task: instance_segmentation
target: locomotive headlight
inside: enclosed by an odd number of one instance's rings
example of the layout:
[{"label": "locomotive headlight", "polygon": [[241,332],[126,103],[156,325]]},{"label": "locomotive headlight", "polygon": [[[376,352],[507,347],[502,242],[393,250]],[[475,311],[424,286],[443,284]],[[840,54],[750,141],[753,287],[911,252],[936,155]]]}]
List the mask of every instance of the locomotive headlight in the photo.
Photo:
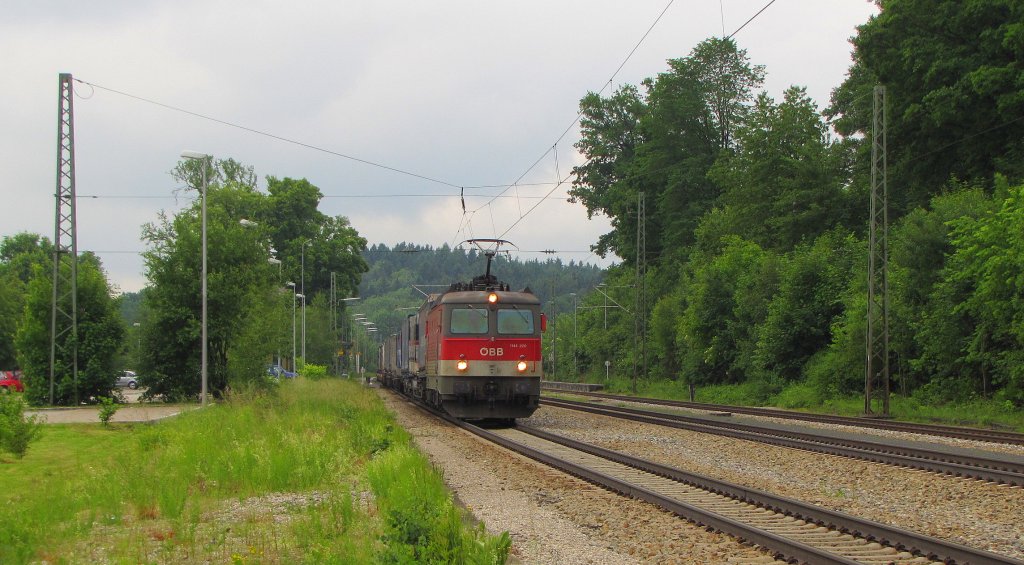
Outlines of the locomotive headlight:
[{"label": "locomotive headlight", "polygon": [[525,356],[520,356],[520,360],[517,364],[517,370],[520,372],[525,372],[528,366],[526,361],[525,360]]},{"label": "locomotive headlight", "polygon": [[468,369],[468,362],[465,358],[465,354],[461,354],[456,366],[459,371],[464,371]]},{"label": "locomotive headlight", "polygon": [[496,293],[492,292],[488,295],[488,302],[491,304],[495,304],[498,300],[498,296]]}]

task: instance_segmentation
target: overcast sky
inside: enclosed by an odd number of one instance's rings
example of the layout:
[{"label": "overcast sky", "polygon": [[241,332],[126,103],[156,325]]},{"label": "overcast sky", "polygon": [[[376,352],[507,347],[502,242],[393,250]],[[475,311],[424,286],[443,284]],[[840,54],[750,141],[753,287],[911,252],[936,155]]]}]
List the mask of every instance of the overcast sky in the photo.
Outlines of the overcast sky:
[{"label": "overcast sky", "polygon": [[[669,0],[413,1],[95,0],[6,1],[0,21],[0,210],[0,237],[27,231],[54,237],[58,73],[67,72],[102,89],[74,83],[79,249],[98,253],[114,285],[129,292],[145,286],[139,229],[163,210],[174,213],[195,198],[168,175],[185,148],[253,165],[265,189],[264,176],[307,178],[323,192],[322,213],[346,216],[370,244],[407,241],[438,246],[472,237],[504,236],[518,245],[523,259],[544,258],[537,250],[557,249],[563,259],[609,264],[586,251],[609,226],[606,218],[587,219],[584,207],[566,203],[567,183],[542,200],[580,159],[571,145],[578,139],[577,127],[557,141],[575,119],[580,98],[589,90],[600,90],[666,7]],[[735,36],[753,63],[767,67],[766,90],[777,99],[789,84],[803,85],[822,108],[850,65],[850,38],[877,8],[867,0],[778,0]],[[734,32],[769,0],[676,0],[612,81],[614,87],[663,73],[666,59],[685,57],[700,40]],[[172,106],[319,148],[313,149],[185,114],[110,90]],[[335,152],[434,179],[426,180],[339,157]],[[487,206],[488,198],[517,180],[523,185]],[[464,216],[456,187],[496,186],[500,188],[466,188],[468,216]]]}]

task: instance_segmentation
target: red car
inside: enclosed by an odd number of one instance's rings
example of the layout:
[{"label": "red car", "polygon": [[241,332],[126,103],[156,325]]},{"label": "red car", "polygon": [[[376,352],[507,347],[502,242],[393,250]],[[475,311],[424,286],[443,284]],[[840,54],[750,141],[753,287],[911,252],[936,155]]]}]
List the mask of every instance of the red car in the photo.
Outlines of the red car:
[{"label": "red car", "polygon": [[2,371],[0,374],[0,391],[5,392],[11,391],[12,389],[17,392],[24,392],[24,386],[21,380],[21,371]]}]

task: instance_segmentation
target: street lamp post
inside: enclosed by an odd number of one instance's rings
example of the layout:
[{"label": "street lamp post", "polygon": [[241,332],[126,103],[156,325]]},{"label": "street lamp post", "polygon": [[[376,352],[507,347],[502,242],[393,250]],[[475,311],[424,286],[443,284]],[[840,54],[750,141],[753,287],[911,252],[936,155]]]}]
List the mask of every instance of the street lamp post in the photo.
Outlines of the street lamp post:
[{"label": "street lamp post", "polygon": [[297,296],[295,289],[296,286],[294,282],[288,281],[285,286],[292,288],[293,292],[292,308],[293,312],[292,320],[293,324],[292,339],[292,370],[295,371],[296,338],[296,326],[295,307],[295,303]]},{"label": "street lamp post", "polygon": [[135,322],[131,325],[136,328],[137,340],[136,363],[139,364],[141,363],[141,322]]},{"label": "street lamp post", "polygon": [[[303,300],[303,305],[301,314],[302,322],[302,344],[301,351],[304,361],[306,357],[306,328],[305,305],[305,300]],[[304,256],[305,248],[313,242],[306,240],[301,244],[301,272],[300,277],[301,293],[305,296],[304,283]]]},{"label": "street lamp post", "polygon": [[[301,314],[303,318],[303,325],[304,323],[305,307],[305,303],[306,295],[302,293],[299,293],[294,296],[301,301]],[[294,337],[295,329],[294,319],[295,321],[294,312],[294,304],[293,306],[293,339]],[[293,360],[294,367],[293,370],[297,370],[297,364],[296,360]],[[306,352],[302,351],[302,355],[305,364],[305,353]],[[303,341],[302,347],[304,348],[305,345]],[[294,338],[293,340],[293,350],[294,348]]]},{"label": "street lamp post", "polygon": [[573,344],[574,378],[578,378],[578,356],[577,352],[578,348],[577,343],[577,293],[569,293],[573,297],[574,309],[574,334],[573,336],[574,340]]},{"label": "street lamp post", "polygon": [[[358,334],[354,331],[352,335],[355,364],[355,372],[358,378],[360,374],[361,364],[362,340],[358,339]],[[364,313],[354,313],[352,317],[354,321],[364,326],[368,323]]]},{"label": "street lamp post", "polygon": [[[269,249],[268,263],[272,265],[277,265],[279,268],[279,276],[278,281],[280,281],[282,273],[282,262],[274,256],[276,254],[276,250],[271,246]],[[258,228],[259,223],[245,218],[239,219],[239,224],[247,228]],[[277,364],[281,366],[281,357],[280,350],[278,347],[277,358]],[[293,329],[293,343],[294,341],[294,327]],[[293,352],[293,360],[294,358],[294,350]],[[295,283],[289,283],[293,285]],[[294,298],[293,300],[293,306],[294,304]]]},{"label": "street lamp post", "polygon": [[187,150],[182,152],[181,157],[186,159],[199,160],[202,164],[202,197],[201,201],[202,261],[201,288],[201,388],[201,403],[204,407],[207,403],[208,381],[208,375],[207,310],[207,207],[206,203],[208,188],[208,162],[212,160],[212,155]]},{"label": "street lamp post", "polygon": [[[279,276],[278,281],[280,281],[282,274],[282,261],[275,257],[276,251],[272,246],[269,249],[268,264],[279,266]],[[243,218],[238,221],[241,225],[247,228],[255,228],[259,226],[259,223],[245,218]],[[277,358],[277,364],[282,365],[280,349],[278,347]],[[294,342],[294,315],[293,317],[293,344]],[[294,296],[293,298],[293,310],[294,308]],[[293,360],[294,358],[294,346],[293,348]],[[294,286],[294,283],[288,283],[293,286]]]},{"label": "street lamp post", "polygon": [[[346,348],[344,345],[346,333],[351,334],[350,325],[348,324],[341,328],[336,328],[337,325],[335,321],[335,331],[340,330],[341,334],[340,336],[343,348],[343,351],[347,349],[349,350],[349,354],[351,354],[350,347]],[[348,303],[360,300],[359,296],[339,299],[347,306]],[[342,359],[337,360],[337,370],[339,378],[343,369],[342,366]],[[352,338],[350,334],[348,338]]]}]

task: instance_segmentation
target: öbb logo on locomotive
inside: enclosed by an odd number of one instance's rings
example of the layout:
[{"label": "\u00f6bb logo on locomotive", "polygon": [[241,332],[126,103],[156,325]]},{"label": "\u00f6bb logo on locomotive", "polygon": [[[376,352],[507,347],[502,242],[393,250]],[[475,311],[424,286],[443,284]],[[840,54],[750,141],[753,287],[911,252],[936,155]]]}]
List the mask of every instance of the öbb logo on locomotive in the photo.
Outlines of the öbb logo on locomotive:
[{"label": "\u00f6bb logo on locomotive", "polygon": [[380,379],[385,385],[422,402],[462,419],[489,419],[510,422],[517,418],[528,417],[538,408],[542,375],[541,337],[547,323],[539,300],[528,286],[514,291],[508,283],[499,280],[491,271],[494,258],[502,246],[512,244],[500,239],[475,239],[464,242],[477,246],[486,260],[486,272],[467,282],[454,282],[442,293],[428,295],[419,309],[404,320],[400,331],[386,338],[380,349]]}]

